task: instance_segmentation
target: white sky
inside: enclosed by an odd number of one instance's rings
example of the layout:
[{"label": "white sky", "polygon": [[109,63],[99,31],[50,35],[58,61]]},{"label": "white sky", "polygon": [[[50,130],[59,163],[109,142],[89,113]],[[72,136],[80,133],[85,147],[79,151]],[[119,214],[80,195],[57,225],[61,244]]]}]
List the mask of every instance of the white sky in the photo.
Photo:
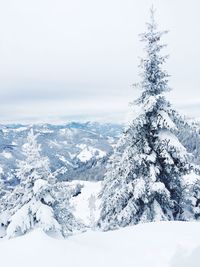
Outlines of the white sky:
[{"label": "white sky", "polygon": [[137,35],[145,30],[145,23],[148,19],[149,9],[153,3],[157,11],[157,20],[161,29],[170,29],[169,33],[164,40],[169,44],[166,52],[171,55],[167,65],[168,72],[172,75],[170,85],[174,90],[169,94],[172,101],[188,115],[200,116],[200,77],[199,73],[200,65],[200,14],[200,0],[86,0],[0,0],[0,123],[11,122],[60,122],[68,120],[107,120],[122,121],[128,109],[128,103],[134,99],[137,93],[130,85],[138,81],[138,72],[139,56],[144,55],[142,46]]}]

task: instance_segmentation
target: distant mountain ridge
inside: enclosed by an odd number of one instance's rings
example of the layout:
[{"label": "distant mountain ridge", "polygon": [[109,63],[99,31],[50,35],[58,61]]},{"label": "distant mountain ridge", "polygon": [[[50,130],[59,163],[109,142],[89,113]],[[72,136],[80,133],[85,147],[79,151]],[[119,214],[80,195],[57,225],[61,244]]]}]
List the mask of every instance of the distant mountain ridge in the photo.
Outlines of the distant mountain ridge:
[{"label": "distant mountain ridge", "polygon": [[38,141],[41,145],[41,153],[49,158],[50,162],[51,171],[58,173],[58,179],[63,180],[72,180],[76,179],[87,180],[102,180],[105,169],[105,165],[109,156],[113,152],[113,148],[122,132],[124,126],[117,124],[90,122],[82,123],[76,122],[73,122],[63,125],[39,124],[35,125],[9,124],[11,125],[0,125],[0,175],[6,180],[16,181],[15,173],[16,163],[17,159],[23,159],[21,149],[26,140],[27,135],[32,127],[35,133],[38,134]]},{"label": "distant mountain ridge", "polygon": [[[105,172],[105,168],[109,157],[113,152],[113,150],[123,131],[123,125],[114,123],[84,122],[71,122],[63,125],[43,124],[36,124],[28,125],[18,124],[0,125],[0,176],[7,181],[10,181],[12,184],[18,182],[15,176],[16,162],[18,160],[23,159],[22,151],[22,147],[26,140],[27,135],[32,127],[35,133],[38,134],[38,141],[41,145],[41,153],[49,158],[51,171],[56,172],[59,180],[74,180],[97,181],[102,180]],[[180,131],[178,136],[188,151],[193,153],[196,163],[200,164],[200,127],[197,121],[195,125],[196,130],[192,132],[188,129],[184,127]]]}]

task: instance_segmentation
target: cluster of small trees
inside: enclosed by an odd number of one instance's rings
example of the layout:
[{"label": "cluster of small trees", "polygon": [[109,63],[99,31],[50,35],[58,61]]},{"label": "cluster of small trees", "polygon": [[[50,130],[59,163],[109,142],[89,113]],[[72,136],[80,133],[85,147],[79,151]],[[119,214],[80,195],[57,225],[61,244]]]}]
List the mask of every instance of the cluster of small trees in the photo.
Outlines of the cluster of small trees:
[{"label": "cluster of small trees", "polygon": [[35,227],[41,227],[46,232],[64,236],[65,237],[69,235],[74,231],[81,229],[83,225],[78,221],[75,218],[72,213],[69,202],[71,197],[80,189],[78,186],[72,188],[66,185],[66,183],[58,182],[54,174],[50,171],[48,158],[40,156],[40,146],[37,142],[37,135],[33,134],[33,130],[27,135],[27,143],[23,145],[23,153],[26,160],[18,161],[16,173],[20,183],[17,185],[10,191],[2,190],[6,187],[1,182],[1,192],[3,192],[0,205],[0,222],[6,229],[6,234],[8,238],[18,235],[23,234]]},{"label": "cluster of small trees", "polygon": [[[154,17],[154,13],[152,9],[150,23],[147,24],[148,30],[140,36],[145,43],[146,58],[141,60],[141,81],[138,86],[142,89],[140,97],[133,103],[137,112],[135,117],[126,128],[108,164],[101,194],[102,203],[100,217],[96,225],[104,230],[113,229],[143,222],[147,222],[167,220],[197,220],[200,216],[200,172],[199,167],[195,165],[193,157],[179,140],[182,129],[186,128],[196,135],[197,131],[193,132],[193,127],[177,112],[165,98],[165,93],[169,91],[168,80],[169,76],[162,66],[168,56],[162,56],[160,52],[165,45],[161,43],[161,36],[167,32],[158,32]],[[70,207],[70,199],[80,188],[72,187],[56,180],[56,174],[50,172],[48,159],[40,155],[40,147],[37,142],[37,136],[31,131],[28,135],[27,142],[23,147],[25,160],[19,161],[16,173],[20,182],[12,191],[8,191],[0,184],[1,188],[0,221],[5,226],[8,238],[19,234],[23,234],[35,227],[40,226],[45,232],[61,234],[64,238],[74,231],[82,229],[83,225],[75,218]],[[89,200],[90,214],[89,218],[92,229],[96,226],[94,214],[95,206],[95,197],[91,196]]]}]

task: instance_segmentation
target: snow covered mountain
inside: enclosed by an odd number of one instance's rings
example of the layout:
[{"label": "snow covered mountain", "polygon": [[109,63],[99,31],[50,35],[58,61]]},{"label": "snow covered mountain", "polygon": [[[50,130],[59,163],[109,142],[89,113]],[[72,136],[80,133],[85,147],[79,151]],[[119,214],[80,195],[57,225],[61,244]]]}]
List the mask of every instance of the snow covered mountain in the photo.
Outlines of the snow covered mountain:
[{"label": "snow covered mountain", "polygon": [[16,168],[16,161],[19,159],[23,159],[22,151],[22,147],[31,128],[34,128],[34,133],[38,134],[38,141],[41,145],[43,155],[48,157],[50,161],[51,172],[59,172],[58,178],[62,180],[72,180],[76,179],[87,180],[101,180],[103,176],[106,162],[114,147],[122,131],[122,125],[114,124],[102,124],[93,122],[81,123],[73,122],[65,125],[52,125],[48,124],[36,125],[0,125],[0,173],[5,180],[9,177],[11,181],[15,181],[14,169]]},{"label": "snow covered mountain", "polygon": [[[48,157],[50,161],[51,170],[59,172],[58,177],[61,180],[90,180],[95,181],[102,180],[105,171],[105,167],[109,156],[113,153],[113,150],[123,130],[123,126],[118,124],[91,122],[84,123],[73,122],[63,125],[40,124],[38,125],[0,125],[0,175],[5,179],[9,179],[13,182],[16,182],[14,171],[17,159],[23,159],[22,150],[22,146],[26,141],[27,135],[32,127],[38,135],[38,141],[41,145],[43,155]],[[194,154],[196,163],[200,163],[200,129],[199,124],[195,124],[197,129],[194,133],[184,128],[181,130],[178,137],[182,140],[182,142],[187,149]]]}]

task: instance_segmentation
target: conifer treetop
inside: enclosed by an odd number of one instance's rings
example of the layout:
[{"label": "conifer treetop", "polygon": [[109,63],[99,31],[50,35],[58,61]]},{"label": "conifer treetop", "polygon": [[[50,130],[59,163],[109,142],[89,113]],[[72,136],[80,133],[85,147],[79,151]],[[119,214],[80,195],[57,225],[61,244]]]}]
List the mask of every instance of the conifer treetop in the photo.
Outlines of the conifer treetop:
[{"label": "conifer treetop", "polygon": [[142,91],[142,94],[136,101],[137,104],[142,104],[145,100],[151,96],[156,96],[161,94],[170,90],[170,88],[168,85],[168,79],[169,75],[162,67],[169,55],[161,55],[162,48],[166,47],[166,44],[161,43],[161,36],[165,34],[169,31],[158,31],[157,26],[155,19],[155,9],[152,7],[150,11],[150,20],[147,24],[147,29],[145,33],[140,34],[140,40],[146,43],[144,49],[146,53],[145,58],[142,58],[139,66],[141,71],[140,72],[141,82],[139,83],[139,87]]}]

